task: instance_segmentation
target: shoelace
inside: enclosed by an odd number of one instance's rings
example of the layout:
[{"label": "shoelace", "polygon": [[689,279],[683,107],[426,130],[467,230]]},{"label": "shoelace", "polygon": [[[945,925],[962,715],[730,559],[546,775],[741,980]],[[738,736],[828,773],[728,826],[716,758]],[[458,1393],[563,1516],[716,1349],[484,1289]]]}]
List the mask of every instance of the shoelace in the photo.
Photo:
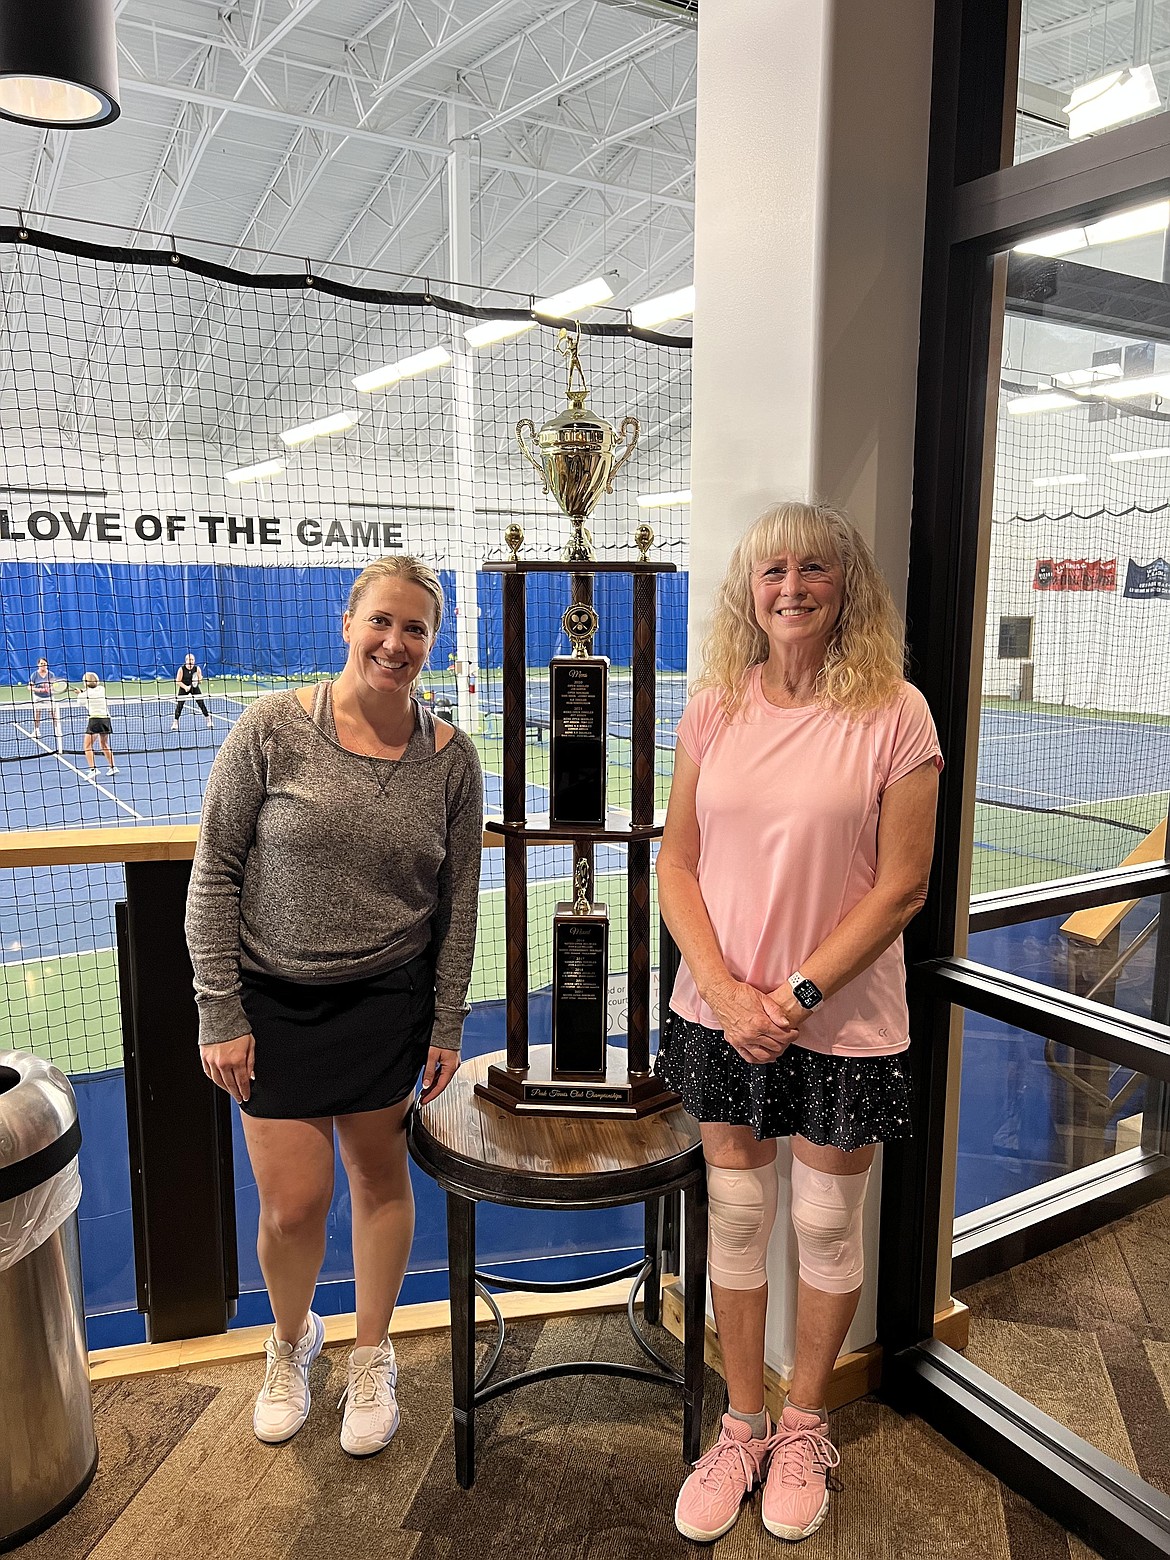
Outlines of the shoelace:
[{"label": "shoelace", "polygon": [[390,1375],[393,1369],[392,1363],[387,1355],[360,1365],[351,1363],[349,1379],[338,1406],[342,1406],[348,1399],[354,1407],[389,1406],[391,1391]]},{"label": "shoelace", "polygon": [[266,1346],[268,1361],[263,1389],[263,1394],[274,1401],[287,1401],[291,1395],[294,1382],[294,1359],[292,1350],[287,1353],[278,1352],[271,1340]]},{"label": "shoelace", "polygon": [[805,1482],[805,1462],[809,1458],[826,1472],[840,1464],[840,1453],[829,1439],[827,1433],[810,1427],[790,1431],[780,1430],[774,1438],[774,1454],[781,1457],[780,1480],[782,1485],[803,1486]]},{"label": "shoelace", "polygon": [[747,1486],[750,1490],[759,1476],[759,1462],[747,1450],[744,1443],[728,1438],[721,1437],[694,1465],[694,1470],[700,1473],[700,1485],[705,1489],[714,1491],[719,1489],[732,1474],[737,1461],[742,1471]]}]

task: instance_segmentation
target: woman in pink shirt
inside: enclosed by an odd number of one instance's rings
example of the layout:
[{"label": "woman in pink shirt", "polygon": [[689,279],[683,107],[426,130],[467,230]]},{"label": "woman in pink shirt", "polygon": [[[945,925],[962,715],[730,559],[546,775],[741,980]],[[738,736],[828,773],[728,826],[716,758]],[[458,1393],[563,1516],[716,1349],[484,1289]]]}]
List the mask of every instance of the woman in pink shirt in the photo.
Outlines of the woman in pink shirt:
[{"label": "woman in pink shirt", "polygon": [[[828,1510],[828,1473],[840,1460],[828,1437],[827,1384],[857,1306],[863,1274],[862,1210],[876,1143],[909,1134],[909,1083],[900,1053],[909,1045],[901,933],[924,900],[933,846],[940,749],[922,694],[905,682],[903,628],[867,545],[846,518],[826,506],[789,503],[770,508],[741,538],[719,591],[698,682],[679,726],[670,804],[657,867],[662,914],[683,955],[656,1067],[701,1124],[710,1199],[709,1270],[730,1402],[719,1439],[685,1480],[675,1509],[676,1526],[689,1538],[710,1543],[731,1528],[747,1495],[763,1483],[762,1520],[771,1534],[794,1541],[816,1531]],[[763,1352],[767,1299],[766,1256],[777,1204],[776,1138],[792,1139],[792,1215],[800,1257],[794,1372],[781,1422],[773,1425],[764,1407]]]}]

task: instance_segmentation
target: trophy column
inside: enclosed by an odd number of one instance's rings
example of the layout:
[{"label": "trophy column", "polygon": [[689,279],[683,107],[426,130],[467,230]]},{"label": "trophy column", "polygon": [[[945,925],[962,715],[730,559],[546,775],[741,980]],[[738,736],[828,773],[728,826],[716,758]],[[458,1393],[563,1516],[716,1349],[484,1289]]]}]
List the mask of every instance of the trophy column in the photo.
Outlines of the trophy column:
[{"label": "trophy column", "polygon": [[[503,715],[502,798],[504,822],[523,827],[526,819],[526,576],[515,572],[503,578]],[[505,870],[506,978],[506,1035],[508,1069],[525,1070],[528,1063],[528,990],[527,847],[522,835],[507,833],[504,840]]]},{"label": "trophy column", "polygon": [[[656,577],[642,572],[634,575],[631,671],[631,822],[633,826],[654,825],[656,705],[655,696],[656,649]],[[627,854],[628,896],[628,1066],[631,1074],[650,1074],[651,895],[650,891],[651,841],[648,837],[631,839]]]}]

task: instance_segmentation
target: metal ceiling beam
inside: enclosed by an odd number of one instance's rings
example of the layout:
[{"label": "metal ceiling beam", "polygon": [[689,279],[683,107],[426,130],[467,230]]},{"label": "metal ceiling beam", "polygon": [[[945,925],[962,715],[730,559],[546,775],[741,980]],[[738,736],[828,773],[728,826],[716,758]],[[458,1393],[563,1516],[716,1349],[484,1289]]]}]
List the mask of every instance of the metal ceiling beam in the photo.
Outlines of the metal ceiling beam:
[{"label": "metal ceiling beam", "polygon": [[[122,89],[166,99],[196,103],[274,122],[306,128],[429,156],[445,165],[448,147],[388,131],[375,130],[248,102],[236,102],[215,94],[123,75]],[[621,196],[633,196],[659,204],[693,211],[693,200],[663,195],[656,192],[533,166],[518,161],[495,158],[485,155],[480,160],[481,166],[513,173],[518,177],[567,184],[574,187],[595,189]]]}]

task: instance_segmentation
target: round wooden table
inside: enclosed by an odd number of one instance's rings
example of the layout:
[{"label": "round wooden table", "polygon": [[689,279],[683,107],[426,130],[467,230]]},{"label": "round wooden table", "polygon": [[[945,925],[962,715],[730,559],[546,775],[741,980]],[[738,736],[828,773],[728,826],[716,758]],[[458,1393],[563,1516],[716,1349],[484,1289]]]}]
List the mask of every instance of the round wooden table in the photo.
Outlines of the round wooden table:
[{"label": "round wooden table", "polygon": [[[443,1094],[411,1115],[408,1141],[412,1157],[446,1192],[456,1467],[459,1485],[468,1489],[474,1480],[474,1413],[477,1405],[522,1385],[560,1375],[584,1373],[619,1375],[680,1387],[683,1400],[683,1457],[689,1463],[699,1457],[703,1388],[707,1233],[706,1176],[698,1127],[680,1106],[634,1121],[515,1115],[477,1097],[473,1090],[492,1064],[505,1065],[504,1052],[467,1060]],[[589,1280],[572,1283],[527,1283],[476,1270],[475,1207],[480,1200],[518,1207],[598,1209],[639,1202],[646,1204],[646,1250],[644,1260]],[[490,1383],[502,1346],[504,1325],[489,1288],[555,1292],[597,1286],[629,1275],[633,1280],[627,1310],[636,1342],[652,1363],[650,1368],[609,1361],[563,1362]],[[645,1284],[644,1318],[658,1323],[661,1264],[660,1215],[664,1197],[682,1195],[684,1214],[684,1362],[677,1373],[642,1334],[634,1319],[634,1302],[638,1289]],[[474,1307],[477,1289],[497,1316],[497,1347],[478,1379],[475,1373]]]}]

